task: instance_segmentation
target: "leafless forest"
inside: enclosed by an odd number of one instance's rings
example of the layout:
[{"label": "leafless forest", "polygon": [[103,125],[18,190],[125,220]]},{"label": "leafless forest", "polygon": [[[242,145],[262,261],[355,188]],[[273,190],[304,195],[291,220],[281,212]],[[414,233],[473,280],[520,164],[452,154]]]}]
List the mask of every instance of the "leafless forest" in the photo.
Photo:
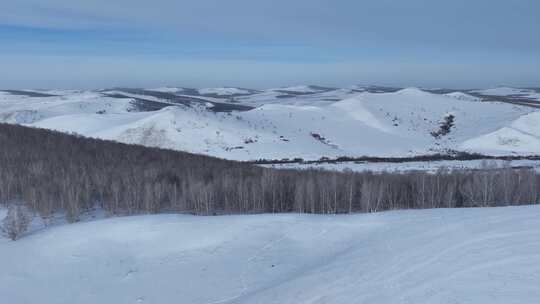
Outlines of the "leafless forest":
[{"label": "leafless forest", "polygon": [[21,202],[41,216],[46,217],[57,211],[65,212],[70,221],[76,221],[82,212],[91,207],[100,206],[112,214],[125,214],[175,212],[209,215],[216,214],[278,212],[331,213],[368,212],[396,209],[434,208],[536,204],[540,202],[540,175],[531,169],[487,168],[479,170],[398,173],[381,173],[328,172],[316,170],[276,170],[204,156],[79,137],[51,131],[4,124],[0,124],[0,203]]}]

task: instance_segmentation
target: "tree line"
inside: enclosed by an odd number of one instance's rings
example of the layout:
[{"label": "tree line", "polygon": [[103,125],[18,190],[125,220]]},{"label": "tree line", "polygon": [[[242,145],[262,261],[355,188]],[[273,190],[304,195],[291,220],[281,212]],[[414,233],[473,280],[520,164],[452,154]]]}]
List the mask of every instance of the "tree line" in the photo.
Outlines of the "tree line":
[{"label": "tree line", "polygon": [[128,214],[172,212],[206,215],[241,213],[285,212],[324,213],[373,212],[396,209],[477,207],[535,204],[540,203],[540,175],[532,169],[492,168],[452,171],[442,169],[434,173],[420,172],[390,173],[355,172],[334,172],[311,169],[303,170],[279,170],[189,153],[138,146],[76,136],[53,131],[0,123],[0,205],[20,201],[29,209],[45,218],[58,211],[65,212],[69,221],[76,221],[84,210],[98,206],[113,214]]},{"label": "tree line", "polygon": [[395,163],[418,162],[445,161],[461,161],[484,160],[512,161],[517,160],[540,160],[540,155],[487,155],[462,151],[451,150],[447,149],[444,153],[440,153],[421,155],[394,157],[362,156],[358,157],[345,156],[335,157],[337,158],[322,157],[316,160],[305,160],[301,158],[265,159],[260,159],[253,161],[248,161],[247,163],[262,165],[281,164],[332,164],[348,162],[362,163],[366,162],[375,163]]}]

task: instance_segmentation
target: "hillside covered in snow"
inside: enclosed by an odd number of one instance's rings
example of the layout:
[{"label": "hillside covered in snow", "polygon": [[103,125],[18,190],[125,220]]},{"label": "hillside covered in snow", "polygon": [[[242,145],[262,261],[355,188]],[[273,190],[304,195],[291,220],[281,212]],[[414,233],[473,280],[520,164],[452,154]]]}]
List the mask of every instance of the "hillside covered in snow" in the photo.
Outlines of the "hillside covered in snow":
[{"label": "hillside covered in snow", "polygon": [[0,237],[0,297],[3,303],[39,303],[46,304],[69,303],[202,303],[292,303],[344,303],[416,303],[471,303],[482,304],[535,303],[540,296],[540,240],[537,229],[540,224],[540,208],[536,206],[499,208],[416,210],[357,215],[300,215],[296,214],[207,217],[176,215],[160,215],[117,218],[59,226],[35,233],[13,243]]},{"label": "hillside covered in snow", "polygon": [[298,158],[313,160],[323,157],[402,156],[463,151],[497,155],[528,155],[540,153],[540,97],[537,90],[504,88],[459,91],[435,89],[367,87],[331,88],[315,86],[293,86],[263,90],[254,90],[230,87],[198,89],[179,88],[133,89],[119,88],[95,91],[18,91],[10,90],[0,91],[0,121],[75,133],[85,136],[204,154],[228,159],[243,160]]}]

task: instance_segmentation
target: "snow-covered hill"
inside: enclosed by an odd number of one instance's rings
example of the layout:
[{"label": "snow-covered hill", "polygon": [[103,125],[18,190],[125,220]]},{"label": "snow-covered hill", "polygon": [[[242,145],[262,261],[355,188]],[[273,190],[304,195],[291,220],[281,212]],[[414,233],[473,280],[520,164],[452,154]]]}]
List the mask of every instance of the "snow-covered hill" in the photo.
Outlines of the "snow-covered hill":
[{"label": "snow-covered hill", "polygon": [[205,303],[295,303],[381,303],[449,303],[536,303],[540,296],[540,208],[536,206],[502,208],[402,211],[357,215],[270,215],[199,217],[178,215],[159,215],[118,218],[54,227],[25,237],[15,242],[0,238],[0,298],[2,303],[39,303],[46,304],[69,303]]},{"label": "snow-covered hill", "polygon": [[337,89],[314,86],[297,86],[259,91],[235,88],[188,89],[184,88],[124,89],[93,91],[14,91],[0,92],[0,121],[77,133],[81,135],[206,154],[229,159],[243,160],[295,158],[313,159],[344,156],[404,156],[460,150],[504,155],[513,154],[540,154],[539,123],[538,108],[510,102],[507,95],[500,97],[502,101],[482,101],[482,94],[491,94],[489,90],[460,92],[444,90],[398,89],[367,87]]},{"label": "snow-covered hill", "polygon": [[230,87],[222,87],[220,88],[206,88],[200,89],[198,90],[199,94],[204,95],[211,95],[224,96],[245,95],[250,95],[253,91],[245,89]]},{"label": "snow-covered hill", "polygon": [[483,95],[494,96],[520,96],[527,97],[535,99],[540,99],[540,91],[533,89],[527,89],[507,87],[498,87],[482,90],[476,90],[472,92],[478,93]]}]

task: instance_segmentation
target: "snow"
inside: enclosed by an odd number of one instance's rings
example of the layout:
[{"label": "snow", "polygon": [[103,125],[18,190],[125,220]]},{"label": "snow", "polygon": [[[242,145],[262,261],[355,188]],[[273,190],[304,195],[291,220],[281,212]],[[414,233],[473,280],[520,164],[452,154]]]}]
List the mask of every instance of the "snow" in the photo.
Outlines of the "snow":
[{"label": "snow", "polygon": [[167,103],[172,105],[176,104],[169,101],[169,100],[147,95],[121,91],[113,90],[111,90],[106,92],[109,94],[120,94],[124,96],[126,96],[126,98],[135,98],[153,101],[158,102]]},{"label": "snow", "polygon": [[[76,133],[86,136],[114,140],[122,142],[173,149],[237,160],[300,158],[311,160],[327,157],[334,158],[342,156],[407,156],[458,150],[504,155],[540,153],[538,140],[540,117],[534,108],[498,102],[477,102],[473,96],[458,92],[444,95],[431,93],[415,88],[408,88],[392,93],[355,92],[344,88],[283,97],[283,93],[273,90],[266,90],[235,98],[238,103],[257,107],[250,111],[227,113],[213,113],[210,108],[181,106],[159,97],[118,92],[130,98],[112,98],[95,91],[65,91],[64,95],[49,97],[31,97],[0,94],[0,122],[15,123]],[[132,98],[143,98],[172,105],[158,111],[148,112],[133,112]],[[454,124],[448,135],[436,138],[431,134],[440,129],[441,121],[450,114],[454,116]],[[239,93],[236,88],[216,88],[206,92],[229,94]],[[313,87],[301,86],[291,88],[298,91]],[[224,99],[207,97],[210,102]]]},{"label": "snow", "polygon": [[278,88],[270,89],[272,91],[288,92],[303,93],[313,93],[322,91],[324,90],[307,85],[299,85],[297,86],[291,86]]},{"label": "snow", "polygon": [[380,121],[368,110],[363,106],[362,101],[357,98],[350,98],[333,104],[331,105],[342,110],[348,115],[356,120],[360,121],[366,125],[373,128],[378,129],[385,132],[389,132],[389,128],[388,128]]},{"label": "snow", "polygon": [[462,92],[454,92],[446,94],[445,94],[446,96],[454,98],[459,100],[474,101],[481,101],[481,98],[476,97]]},{"label": "snow", "polygon": [[[85,91],[83,92],[74,92],[64,95],[50,97],[30,98],[25,96],[9,95],[0,95],[0,122],[16,123],[21,124],[31,124],[38,121],[52,117],[61,116],[68,114],[94,114],[98,112],[107,113],[119,113],[128,114],[128,110],[132,107],[130,98],[120,99],[108,97],[96,92]],[[75,126],[77,122],[71,121],[71,124]]]},{"label": "snow", "polygon": [[503,152],[525,154],[537,154],[540,147],[540,139],[537,135],[527,134],[515,129],[507,127],[505,127],[496,131],[474,139],[466,141],[460,147],[465,150],[476,151],[481,151],[486,153],[495,154]]},{"label": "snow", "polygon": [[199,94],[204,95],[215,95],[222,96],[239,95],[250,94],[251,92],[247,90],[237,88],[229,87],[224,87],[220,88],[206,88],[200,89],[198,90]]},{"label": "snow", "polygon": [[398,91],[393,94],[400,95],[413,96],[422,97],[429,96],[432,94],[428,92],[416,87],[410,87]]},{"label": "snow", "polygon": [[512,127],[524,133],[530,134],[532,135],[533,134],[537,136],[540,136],[540,112],[534,112],[527,115],[525,115],[521,117],[512,123]]},{"label": "snow", "polygon": [[495,160],[486,160],[452,161],[448,160],[442,161],[422,161],[395,163],[396,162],[349,162],[327,163],[316,163],[312,164],[300,163],[280,164],[264,165],[262,166],[278,169],[318,169],[334,171],[341,171],[350,170],[356,172],[364,172],[368,171],[377,172],[403,172],[416,171],[435,172],[440,169],[456,170],[471,169],[481,169],[484,164],[488,164],[500,168],[506,166],[514,168],[521,168],[525,167],[532,168],[540,173],[540,161],[536,160],[515,160],[511,161]]},{"label": "snow", "polygon": [[506,87],[497,87],[499,88],[494,88],[483,90],[478,90],[473,92],[484,95],[493,96],[517,96],[533,100],[540,101],[540,92],[530,89],[525,89]]},{"label": "snow", "polygon": [[463,149],[496,153],[501,151],[510,152],[517,152],[523,154],[537,154],[540,149],[540,112],[534,112],[523,116],[513,122],[510,126],[502,128],[496,131],[477,138],[466,141],[462,144],[461,148]]},{"label": "snow", "polygon": [[0,295],[4,303],[205,303],[336,303],[442,303],[505,303],[536,303],[540,295],[540,206],[498,208],[421,210],[352,215],[301,215],[295,214],[206,217],[179,215],[159,215],[118,218],[54,227],[25,237],[15,242],[0,238]]},{"label": "snow", "polygon": [[153,91],[167,93],[176,93],[181,92],[185,89],[182,88],[170,87],[157,87],[159,88],[154,88],[149,90]]},{"label": "snow", "polygon": [[498,88],[493,88],[482,90],[478,90],[474,92],[476,92],[484,95],[497,96],[505,96],[518,95],[525,94],[534,93],[534,91],[526,89],[513,88],[509,87],[496,87]]}]

